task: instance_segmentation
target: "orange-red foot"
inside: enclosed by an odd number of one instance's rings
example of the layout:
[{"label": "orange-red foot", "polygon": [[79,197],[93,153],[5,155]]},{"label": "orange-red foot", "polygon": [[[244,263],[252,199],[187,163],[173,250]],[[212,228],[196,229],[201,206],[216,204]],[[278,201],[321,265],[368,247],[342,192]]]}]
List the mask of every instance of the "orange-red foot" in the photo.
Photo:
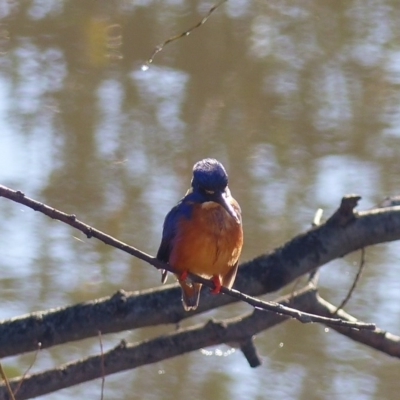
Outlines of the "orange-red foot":
[{"label": "orange-red foot", "polygon": [[186,280],[188,275],[188,271],[184,270],[186,271],[184,271],[178,276],[178,280],[180,281],[184,281]]},{"label": "orange-red foot", "polygon": [[212,281],[214,284],[214,288],[209,291],[213,294],[216,294],[220,292],[221,288],[222,287],[221,282],[218,275],[214,275],[212,279]]}]

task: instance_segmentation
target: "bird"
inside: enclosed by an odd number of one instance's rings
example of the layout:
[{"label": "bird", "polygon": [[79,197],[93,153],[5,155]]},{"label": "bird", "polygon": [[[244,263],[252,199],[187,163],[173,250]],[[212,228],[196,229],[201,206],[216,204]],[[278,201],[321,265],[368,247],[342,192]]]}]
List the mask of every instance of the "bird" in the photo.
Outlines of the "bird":
[{"label": "bird", "polygon": [[[181,286],[183,307],[186,311],[197,310],[202,284],[188,280],[187,274],[192,273],[213,280],[214,286],[211,293],[219,293],[222,286],[232,288],[238,269],[238,262],[243,244],[243,235],[241,209],[238,203],[231,195],[228,185],[228,175],[223,165],[214,158],[206,158],[194,164],[191,186],[182,199],[170,211],[166,216],[164,222],[161,242],[156,258],[170,265]],[[166,283],[167,275],[167,270],[162,270],[162,283]]]}]

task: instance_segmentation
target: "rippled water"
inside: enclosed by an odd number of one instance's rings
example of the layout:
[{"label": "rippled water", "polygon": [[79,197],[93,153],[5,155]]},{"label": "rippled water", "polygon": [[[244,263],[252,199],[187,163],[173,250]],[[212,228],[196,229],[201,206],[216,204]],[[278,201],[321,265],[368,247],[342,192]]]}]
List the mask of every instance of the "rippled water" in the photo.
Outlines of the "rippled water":
[{"label": "rippled water", "polygon": [[[66,212],[74,213],[82,220],[153,255],[157,252],[164,216],[189,187],[192,164],[207,155],[222,160],[229,173],[231,190],[242,206],[245,234],[243,261],[272,249],[309,227],[316,210],[323,207],[325,219],[335,210],[344,194],[357,193],[363,197],[359,209],[370,208],[388,195],[398,194],[400,183],[400,53],[399,6],[396,0],[329,2],[249,1],[231,0],[219,7],[204,25],[187,37],[171,43],[158,53],[147,71],[140,69],[158,44],[198,23],[213,3],[181,1],[70,2],[0,1],[0,183]],[[250,398],[331,399],[396,399],[399,362],[317,325],[306,326],[291,321],[259,335],[256,341],[264,366],[250,370],[241,353],[223,345],[106,378],[105,398],[154,399],[201,398],[236,399]],[[140,290],[159,285],[159,273],[149,266],[15,203],[0,199],[1,319],[108,295],[119,289]],[[398,242],[366,249],[366,271],[346,310],[395,334],[400,331],[399,313]],[[321,294],[336,305],[344,298],[357,270],[360,254],[352,254],[321,269]],[[39,352],[33,371],[52,367],[100,351],[97,338]],[[100,382],[94,381],[47,396],[59,400],[77,396],[100,397]],[[163,327],[135,332],[124,332],[104,338],[106,350],[123,338],[134,342],[175,328]],[[32,355],[1,360],[11,375],[23,372],[31,362]],[[237,304],[215,314],[229,317],[249,308]],[[209,314],[194,321],[207,320]]]}]

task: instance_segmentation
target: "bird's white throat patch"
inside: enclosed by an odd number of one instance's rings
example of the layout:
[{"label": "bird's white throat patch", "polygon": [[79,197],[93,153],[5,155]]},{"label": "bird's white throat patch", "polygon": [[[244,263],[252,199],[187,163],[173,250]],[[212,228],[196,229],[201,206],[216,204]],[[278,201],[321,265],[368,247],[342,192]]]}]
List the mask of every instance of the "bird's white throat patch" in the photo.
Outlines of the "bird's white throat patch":
[{"label": "bird's white throat patch", "polygon": [[205,202],[201,204],[201,206],[202,208],[208,210],[206,209],[211,209],[219,207],[221,207],[220,204],[217,203],[213,201],[207,201],[209,202]]}]

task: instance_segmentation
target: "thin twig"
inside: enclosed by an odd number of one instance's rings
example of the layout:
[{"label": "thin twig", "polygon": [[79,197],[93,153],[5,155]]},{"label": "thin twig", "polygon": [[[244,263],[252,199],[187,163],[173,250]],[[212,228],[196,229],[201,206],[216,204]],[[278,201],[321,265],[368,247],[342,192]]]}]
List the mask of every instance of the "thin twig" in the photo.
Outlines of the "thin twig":
[{"label": "thin twig", "polygon": [[[9,199],[25,205],[50,217],[61,221],[81,231],[86,234],[88,238],[95,237],[107,244],[120,249],[152,265],[158,269],[163,269],[173,273],[174,271],[171,266],[135,248],[117,240],[110,236],[76,219],[75,215],[70,215],[57,210],[27,197],[22,192],[13,190],[0,185],[0,195]],[[276,303],[262,301],[233,289],[229,289],[222,286],[220,292],[241,300],[259,309],[270,311],[289,316],[298,320],[304,323],[317,322],[329,323],[342,326],[340,318],[332,319],[318,316],[301,312],[297,310],[282,306]],[[376,324],[356,322],[352,323],[344,322],[344,325],[350,328],[374,330]],[[192,281],[200,283],[211,288],[215,288],[213,281],[193,274],[189,272],[188,276]]]},{"label": "thin twig", "polygon": [[41,349],[41,343],[39,342],[32,361],[28,368],[27,369],[24,373],[16,388],[14,392],[14,395],[17,395],[17,393],[26,377],[33,366],[36,360],[38,354]]},{"label": "thin twig", "polygon": [[159,269],[166,269],[171,272],[172,272],[171,268],[164,263],[149,255],[110,236],[101,231],[94,228],[78,220],[75,214],[67,214],[49,206],[25,196],[23,192],[13,190],[4,186],[0,185],[0,196],[4,197],[26,206],[36,211],[38,211],[53,219],[63,222],[75,228],[85,234],[87,238],[94,237],[108,245],[115,247],[148,263]]},{"label": "thin twig", "polygon": [[9,382],[2,365],[0,361],[0,374],[5,383],[7,391],[9,395],[11,400],[15,400],[15,397],[11,389]]},{"label": "thin twig", "polygon": [[208,13],[195,25],[183,32],[170,37],[161,44],[156,46],[153,52],[149,58],[142,67],[142,70],[148,70],[149,66],[153,61],[156,54],[163,50],[165,46],[174,41],[187,36],[194,30],[198,28],[205,23],[214,11],[220,6],[228,0],[222,0],[209,9]]},{"label": "thin twig", "polygon": [[338,306],[334,313],[335,315],[341,308],[342,310],[351,297],[353,292],[355,289],[359,281],[365,266],[365,248],[361,248],[361,256],[359,268],[356,276],[351,287],[342,303]]},{"label": "thin twig", "polygon": [[[260,310],[269,311],[283,315],[289,316],[298,320],[303,323],[311,323],[315,322],[326,323],[337,326],[341,326],[350,328],[359,329],[375,330],[376,325],[372,323],[345,321],[339,318],[328,318],[304,312],[288,307],[287,307],[275,302],[266,302],[242,293],[234,289],[229,289],[225,287],[221,287],[221,292],[241,300]],[[198,281],[198,277],[196,275],[196,281]]]}]

